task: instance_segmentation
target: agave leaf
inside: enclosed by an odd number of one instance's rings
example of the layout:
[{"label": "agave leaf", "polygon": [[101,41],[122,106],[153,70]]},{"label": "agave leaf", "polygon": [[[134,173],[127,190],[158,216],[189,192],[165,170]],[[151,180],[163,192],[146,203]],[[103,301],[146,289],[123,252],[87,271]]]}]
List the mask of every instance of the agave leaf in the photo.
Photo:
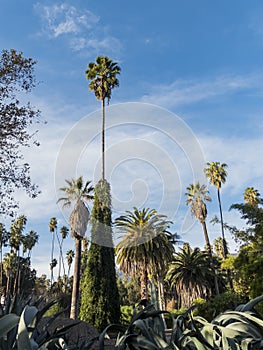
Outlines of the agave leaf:
[{"label": "agave leaf", "polygon": [[138,336],[129,337],[126,342],[129,348],[137,349],[139,350],[143,349],[148,350],[161,350],[155,344],[145,337],[141,335],[136,335]]},{"label": "agave leaf", "polygon": [[11,314],[6,315],[0,318],[0,338],[1,338],[6,335],[9,331],[18,325],[20,317],[16,315],[11,313]]},{"label": "agave leaf", "polygon": [[226,326],[226,328],[230,327],[233,330],[238,330],[245,333],[245,334],[249,335],[249,337],[257,338],[259,339],[263,337],[263,332],[258,329],[253,323],[241,322],[234,322]]},{"label": "agave leaf", "polygon": [[244,312],[245,311],[252,311],[255,305],[262,301],[263,301],[263,295],[260,296],[256,298],[255,298],[247,303],[239,306],[241,307],[237,309],[239,310],[238,311]]},{"label": "agave leaf", "polygon": [[[100,350],[104,350],[104,340],[107,335],[109,331],[113,329],[118,331],[122,333],[124,333],[126,331],[126,327],[118,324],[112,324],[108,326],[107,326],[99,336],[99,348]],[[119,338],[119,334],[117,339],[118,340]]]},{"label": "agave leaf", "polygon": [[28,333],[26,324],[25,319],[26,307],[23,311],[19,322],[17,334],[17,349],[20,350],[32,350],[32,348]]}]

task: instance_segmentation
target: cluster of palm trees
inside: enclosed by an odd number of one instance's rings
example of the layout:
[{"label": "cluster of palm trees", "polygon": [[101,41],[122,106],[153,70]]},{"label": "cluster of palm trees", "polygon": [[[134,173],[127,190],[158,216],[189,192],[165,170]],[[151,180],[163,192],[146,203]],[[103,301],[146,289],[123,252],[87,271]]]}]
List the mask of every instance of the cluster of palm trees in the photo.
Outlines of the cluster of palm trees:
[{"label": "cluster of palm trees", "polygon": [[[30,266],[31,254],[33,248],[38,241],[39,236],[35,231],[31,230],[27,233],[24,232],[26,228],[27,218],[23,215],[21,215],[12,223],[8,231],[3,224],[0,224],[0,276],[1,293],[5,296],[12,296],[18,293],[19,294],[23,288],[24,283],[31,278],[30,274],[31,274]],[[3,253],[4,248],[9,251]]]}]

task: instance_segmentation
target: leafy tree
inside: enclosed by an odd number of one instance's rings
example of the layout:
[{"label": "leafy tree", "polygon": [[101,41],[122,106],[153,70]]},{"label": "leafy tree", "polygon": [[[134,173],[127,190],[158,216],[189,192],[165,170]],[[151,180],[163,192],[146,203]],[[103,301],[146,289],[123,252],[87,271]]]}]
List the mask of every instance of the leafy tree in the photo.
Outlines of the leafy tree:
[{"label": "leafy tree", "polygon": [[171,284],[171,286],[175,286],[178,298],[180,307],[187,307],[191,306],[194,300],[198,298],[207,299],[211,294],[212,287],[211,283],[214,279],[214,273],[210,266],[209,261],[210,258],[208,252],[203,252],[198,248],[191,249],[191,247],[186,243],[183,248],[179,248],[179,252],[175,253],[172,263],[169,265],[169,269],[166,278]]},{"label": "leafy tree", "polygon": [[68,186],[60,189],[66,195],[58,199],[58,202],[63,202],[63,208],[70,206],[74,203],[74,208],[70,215],[68,223],[71,229],[71,235],[75,242],[75,260],[73,282],[73,286],[71,304],[70,318],[76,319],[78,317],[79,307],[79,296],[80,274],[81,252],[81,241],[85,234],[90,217],[89,209],[85,203],[86,203],[93,199],[93,195],[91,195],[93,188],[90,181],[84,183],[82,177],[78,177],[80,178],[69,180],[65,180]]},{"label": "leafy tree", "polygon": [[[205,185],[200,185],[200,182],[195,182],[197,183],[191,184],[187,187],[187,192],[184,194],[187,196],[186,205],[190,205],[190,209],[193,215],[198,219],[202,226],[205,238],[206,244],[206,248],[210,257],[211,267],[214,269],[213,259],[211,246],[207,230],[206,221],[207,213],[207,209],[205,201],[211,201],[209,194],[208,196],[209,191],[207,189]],[[215,284],[216,294],[219,294],[218,280],[216,274],[214,274],[215,278]]]},{"label": "leafy tree", "polygon": [[168,230],[170,226],[171,222],[167,220],[167,216],[158,214],[156,210],[147,208],[139,210],[135,207],[133,212],[127,211],[125,215],[118,217],[115,221],[115,225],[122,235],[121,240],[116,246],[117,260],[121,271],[130,276],[135,276],[138,272],[140,275],[141,295],[141,299],[148,299],[148,288],[149,274],[153,276],[156,275],[158,283],[163,283],[165,269],[165,265],[171,261],[174,250],[172,242],[172,235]]},{"label": "leafy tree", "polygon": [[[233,204],[230,209],[238,210],[241,215],[241,218],[246,221],[246,227],[241,229],[232,226],[232,232],[237,241],[241,243],[241,247],[238,255],[235,259],[233,264],[236,271],[236,277],[239,287],[240,292],[251,298],[263,294],[263,253],[263,210],[262,206],[246,202],[248,203]],[[262,203],[262,199],[258,198],[260,203]]]},{"label": "leafy tree", "polygon": [[24,104],[19,101],[19,97],[23,101],[23,93],[29,93],[36,85],[34,74],[34,67],[36,63],[32,58],[25,58],[21,52],[11,49],[10,51],[3,50],[0,57],[0,151],[0,214],[4,214],[14,216],[15,212],[18,207],[18,203],[15,199],[15,189],[23,189],[32,198],[36,197],[39,191],[36,185],[32,183],[30,175],[30,167],[28,163],[24,161],[22,153],[22,147],[28,147],[33,144],[38,145],[38,141],[34,140],[35,133],[31,133],[28,129],[33,123],[39,119],[40,111],[33,108],[29,102]]},{"label": "leafy tree", "polygon": [[117,63],[113,61],[106,56],[98,56],[96,59],[96,63],[90,62],[86,71],[86,79],[90,80],[89,87],[89,91],[93,91],[97,99],[101,101],[102,105],[102,180],[106,179],[105,178],[105,100],[110,101],[112,93],[112,89],[119,86],[119,81],[116,76],[119,75],[121,70]]},{"label": "leafy tree", "polygon": [[209,180],[210,184],[214,185],[216,187],[219,206],[220,215],[221,223],[221,229],[223,244],[223,255],[225,259],[227,255],[228,254],[228,250],[226,242],[224,230],[224,226],[222,210],[220,191],[222,184],[224,184],[226,180],[227,174],[227,170],[226,172],[227,165],[226,163],[214,162],[207,162],[207,168],[204,169],[206,176]]},{"label": "leafy tree", "polygon": [[100,180],[95,187],[94,194],[94,203],[91,216],[91,242],[88,255],[88,259],[81,285],[82,294],[80,312],[80,319],[94,325],[98,330],[102,330],[109,324],[119,322],[120,314],[119,295],[117,285],[117,280],[115,266],[115,258],[112,237],[111,206],[110,184],[105,180]]}]

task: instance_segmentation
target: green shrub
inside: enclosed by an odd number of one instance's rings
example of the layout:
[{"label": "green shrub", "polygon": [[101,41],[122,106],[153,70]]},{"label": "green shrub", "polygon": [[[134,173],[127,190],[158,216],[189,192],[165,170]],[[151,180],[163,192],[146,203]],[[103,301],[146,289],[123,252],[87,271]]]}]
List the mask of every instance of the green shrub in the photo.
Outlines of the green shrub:
[{"label": "green shrub", "polygon": [[133,309],[135,309],[131,306],[124,305],[126,306],[121,306],[121,323],[124,325],[126,325],[130,323],[133,315]]},{"label": "green shrub", "polygon": [[194,315],[198,315],[205,318],[206,320],[211,321],[217,315],[227,310],[231,310],[235,309],[238,305],[247,301],[245,298],[237,294],[234,294],[230,292],[227,292],[222,294],[218,295],[206,302],[202,299],[198,299],[193,303],[197,306],[194,311]]}]

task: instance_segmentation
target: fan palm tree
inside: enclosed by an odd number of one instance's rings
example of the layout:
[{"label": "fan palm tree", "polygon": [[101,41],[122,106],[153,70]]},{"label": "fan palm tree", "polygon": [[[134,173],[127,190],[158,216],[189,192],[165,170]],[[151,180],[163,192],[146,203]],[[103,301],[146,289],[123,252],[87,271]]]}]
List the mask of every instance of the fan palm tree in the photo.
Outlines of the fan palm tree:
[{"label": "fan palm tree", "polygon": [[254,189],[254,187],[247,187],[244,192],[244,199],[245,203],[251,205],[255,207],[258,207],[258,205],[260,202],[260,194],[258,190]]},{"label": "fan palm tree", "polygon": [[59,260],[59,270],[58,274],[59,278],[61,274],[61,264],[63,268],[63,272],[64,276],[66,274],[65,269],[64,261],[63,256],[63,243],[66,238],[67,238],[69,230],[66,226],[62,226],[60,229],[61,241],[58,235],[57,233],[57,239],[59,246],[60,253]]},{"label": "fan palm tree", "polygon": [[118,65],[106,56],[97,56],[95,64],[94,62],[90,62],[86,71],[86,79],[90,80],[89,87],[89,91],[94,91],[95,97],[101,101],[102,107],[102,180],[106,179],[105,178],[105,100],[110,101],[112,93],[112,89],[119,86],[119,82],[116,75],[120,74],[121,69]]},{"label": "fan palm tree", "polygon": [[75,254],[73,250],[71,249],[67,251],[66,254],[67,261],[68,265],[68,272],[67,274],[69,279],[69,276],[71,267]]},{"label": "fan palm tree", "polygon": [[206,162],[207,166],[204,170],[206,176],[209,180],[210,184],[214,185],[216,187],[219,206],[221,225],[221,229],[223,244],[223,252],[224,260],[228,254],[228,250],[225,238],[223,217],[220,192],[221,187],[226,181],[227,174],[226,167],[227,169],[227,165],[226,163],[214,162]]},{"label": "fan palm tree", "polygon": [[[54,254],[54,250],[55,236],[55,232],[57,229],[57,219],[54,217],[53,216],[50,220],[49,225],[49,230],[52,236],[51,251],[51,259],[50,266],[53,266]],[[51,283],[51,287],[53,282],[54,277],[53,272],[53,268],[50,268],[51,272],[51,278],[50,276]]]},{"label": "fan palm tree", "polygon": [[81,256],[81,241],[86,232],[90,216],[89,210],[86,204],[89,201],[93,199],[92,193],[93,189],[91,185],[91,181],[83,182],[83,177],[78,177],[80,178],[70,180],[66,180],[67,186],[60,189],[66,195],[58,199],[58,202],[63,202],[63,208],[70,206],[74,203],[74,208],[70,215],[68,223],[71,229],[71,235],[75,242],[75,260],[73,280],[73,286],[71,303],[70,318],[76,319],[78,315],[79,301],[80,268]]},{"label": "fan palm tree", "polygon": [[189,244],[184,244],[184,247],[179,249],[179,252],[175,253],[173,260],[170,265],[166,277],[167,281],[176,288],[176,292],[179,298],[179,302],[180,306],[188,307],[192,305],[193,300],[200,297],[206,299],[211,293],[211,280],[213,280],[214,273],[210,266],[208,253],[202,251],[198,248],[191,249]]},{"label": "fan palm tree", "polygon": [[[213,269],[213,262],[212,251],[210,241],[207,230],[206,222],[207,212],[207,208],[205,202],[207,201],[211,201],[209,194],[208,196],[209,192],[205,185],[200,185],[200,182],[195,182],[197,183],[191,184],[187,187],[187,192],[184,194],[187,196],[186,205],[190,205],[190,209],[192,213],[196,218],[201,223],[206,243],[206,248],[210,257],[211,266]],[[219,294],[218,283],[216,275],[215,276],[215,285],[216,293]]]},{"label": "fan palm tree", "polygon": [[206,222],[207,212],[207,208],[205,202],[207,201],[211,201],[211,199],[209,195],[208,196],[209,191],[207,189],[205,185],[201,185],[199,184],[201,183],[197,182],[193,184],[191,184],[187,187],[187,191],[184,196],[187,196],[186,204],[191,206],[190,207],[191,212],[202,225],[204,235],[206,243],[206,247],[210,255],[212,253],[211,246],[207,230]]},{"label": "fan palm tree", "polygon": [[141,299],[148,299],[148,288],[149,272],[151,273],[156,272],[161,275],[161,268],[171,259],[173,252],[173,246],[170,239],[170,234],[168,230],[170,226],[171,222],[167,220],[167,216],[158,214],[156,210],[147,208],[148,209],[139,210],[135,207],[133,212],[126,211],[126,215],[118,217],[115,221],[115,225],[121,234],[121,241],[116,245],[117,262],[119,265],[121,271],[128,275],[133,276],[140,273]]},{"label": "fan palm tree", "polygon": [[35,231],[31,230],[30,231],[27,235],[23,237],[23,254],[27,252],[25,251],[28,251],[28,258],[31,259],[31,253],[33,248],[38,241],[39,237],[39,236]]}]

